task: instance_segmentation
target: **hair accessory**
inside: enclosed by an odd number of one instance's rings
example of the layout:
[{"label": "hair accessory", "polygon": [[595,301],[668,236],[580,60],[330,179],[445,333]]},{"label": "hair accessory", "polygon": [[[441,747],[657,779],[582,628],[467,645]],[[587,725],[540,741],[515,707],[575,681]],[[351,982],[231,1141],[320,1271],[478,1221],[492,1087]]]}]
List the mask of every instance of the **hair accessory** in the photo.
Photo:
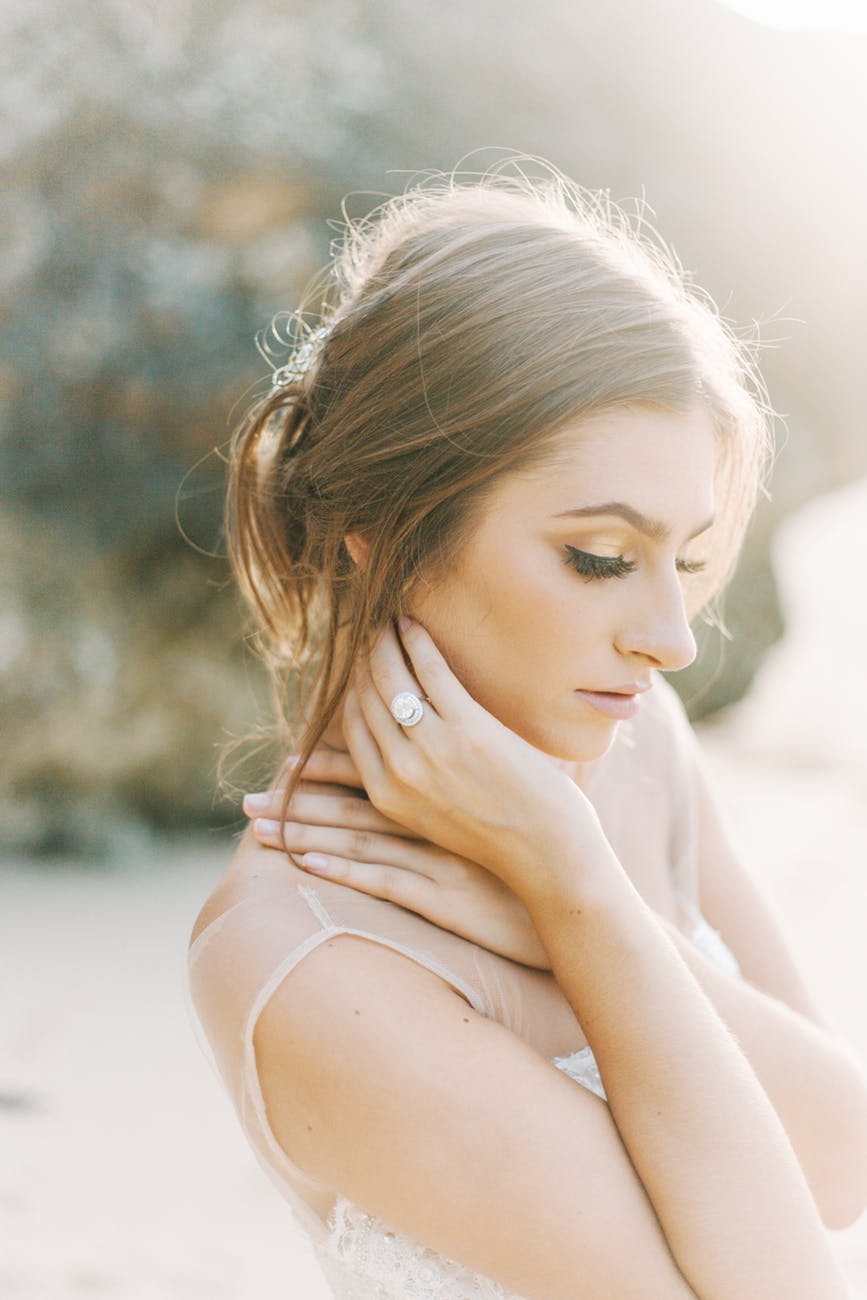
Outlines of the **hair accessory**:
[{"label": "hair accessory", "polygon": [[424,715],[424,708],[421,698],[410,692],[399,692],[392,700],[389,707],[391,714],[402,727],[410,727],[416,725]]},{"label": "hair accessory", "polygon": [[285,364],[273,371],[271,379],[271,391],[299,382],[309,369],[321,344],[330,332],[330,326],[324,326],[311,333],[303,344],[296,350]]}]

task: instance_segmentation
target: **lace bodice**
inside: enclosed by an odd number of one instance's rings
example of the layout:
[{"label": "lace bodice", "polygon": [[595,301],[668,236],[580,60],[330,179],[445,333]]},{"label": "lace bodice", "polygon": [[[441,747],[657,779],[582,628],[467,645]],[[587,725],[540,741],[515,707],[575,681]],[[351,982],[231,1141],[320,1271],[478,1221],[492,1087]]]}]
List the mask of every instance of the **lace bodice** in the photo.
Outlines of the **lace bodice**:
[{"label": "lace bodice", "polygon": [[[336,1300],[518,1300],[492,1280],[438,1254],[378,1220],[293,1164],[271,1130],[259,1080],[253,1037],[258,1018],[274,994],[306,955],[338,935],[355,935],[390,948],[440,976],[480,1014],[504,1025],[581,1086],[605,1101],[605,1093],[594,1058],[572,1010],[551,974],[511,962],[388,902],[298,871],[276,852],[246,882],[243,894],[218,910],[189,949],[189,974],[194,1028],[230,1096],[256,1156],[292,1207],[296,1222],[307,1234]],[[681,931],[714,960],[737,975],[737,961],[700,912],[697,886],[695,769],[698,747],[679,700],[664,679],[658,679],[639,716],[622,726],[585,792],[594,804],[605,834],[624,866],[640,862],[644,879],[678,902]]]},{"label": "lace bodice", "polygon": [[497,1283],[395,1231],[340,1197],[329,1219],[329,1235],[326,1243],[316,1251],[320,1266],[337,1300],[443,1300],[520,1300]]}]

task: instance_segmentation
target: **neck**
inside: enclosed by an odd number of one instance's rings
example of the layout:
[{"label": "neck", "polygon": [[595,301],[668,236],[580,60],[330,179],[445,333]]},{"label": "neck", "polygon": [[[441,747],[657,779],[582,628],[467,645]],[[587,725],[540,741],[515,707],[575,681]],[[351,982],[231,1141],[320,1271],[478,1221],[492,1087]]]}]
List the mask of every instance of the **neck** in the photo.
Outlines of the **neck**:
[{"label": "neck", "polygon": [[[567,773],[576,785],[583,790],[593,781],[599,765],[600,759],[585,762],[565,760],[546,755],[551,763]],[[346,753],[348,749],[343,729],[343,703],[341,702],[319,743],[338,751]],[[342,628],[338,634],[337,659],[345,650],[345,641],[344,632]]]},{"label": "neck", "polygon": [[[592,782],[600,761],[579,762],[561,759],[546,755],[551,763],[567,773],[576,785],[583,790]],[[332,749],[343,752],[349,752],[343,729],[343,708],[342,703],[323,735],[321,743]]]}]

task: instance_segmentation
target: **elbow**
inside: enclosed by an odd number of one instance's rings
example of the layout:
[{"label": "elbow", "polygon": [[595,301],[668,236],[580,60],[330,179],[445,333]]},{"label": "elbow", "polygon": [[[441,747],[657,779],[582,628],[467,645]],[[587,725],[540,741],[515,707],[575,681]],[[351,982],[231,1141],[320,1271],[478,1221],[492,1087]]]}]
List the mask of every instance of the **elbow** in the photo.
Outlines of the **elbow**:
[{"label": "elbow", "polygon": [[842,1125],[837,1141],[828,1145],[828,1163],[823,1181],[824,1193],[817,1203],[824,1226],[833,1231],[839,1231],[854,1225],[867,1207],[867,1078],[857,1063],[853,1061],[845,1097],[841,1097],[837,1113]]}]

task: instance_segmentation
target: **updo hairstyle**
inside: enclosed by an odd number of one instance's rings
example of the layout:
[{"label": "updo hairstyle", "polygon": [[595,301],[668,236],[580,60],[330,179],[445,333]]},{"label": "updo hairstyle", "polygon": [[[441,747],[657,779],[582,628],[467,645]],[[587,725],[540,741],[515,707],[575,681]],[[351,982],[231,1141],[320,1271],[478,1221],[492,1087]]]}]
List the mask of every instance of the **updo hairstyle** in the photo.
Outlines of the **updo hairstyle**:
[{"label": "updo hairstyle", "polygon": [[[347,686],[353,663],[387,622],[399,616],[419,575],[433,581],[462,547],[500,476],[533,467],[551,457],[561,426],[612,407],[645,406],[681,413],[699,402],[709,411],[717,436],[717,516],[708,568],[690,581],[691,616],[723,626],[709,604],[728,580],[769,464],[772,421],[750,347],[740,342],[639,213],[631,218],[603,194],[584,192],[551,169],[541,181],[497,170],[480,177],[428,177],[348,228],[331,268],[306,370],[257,401],[230,441],[226,528],[232,570],[254,618],[254,645],[270,673],[276,719],[256,736],[307,758],[331,721]],[[343,540],[359,533],[370,547],[364,566],[354,564]],[[339,628],[347,654],[335,656]],[[295,787],[290,779],[282,815]]]}]

